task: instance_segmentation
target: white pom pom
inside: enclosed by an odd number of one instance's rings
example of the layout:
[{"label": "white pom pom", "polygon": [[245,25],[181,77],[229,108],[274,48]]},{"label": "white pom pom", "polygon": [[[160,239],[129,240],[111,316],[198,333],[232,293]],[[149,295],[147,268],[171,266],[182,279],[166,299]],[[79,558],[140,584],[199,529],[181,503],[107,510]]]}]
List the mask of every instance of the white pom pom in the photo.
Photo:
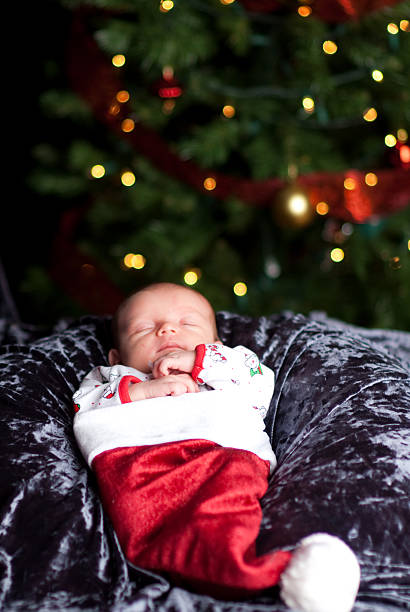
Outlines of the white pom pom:
[{"label": "white pom pom", "polygon": [[356,557],[352,551],[343,541],[336,537],[321,533],[317,533],[302,539],[292,555],[291,561],[281,575],[280,584],[281,599],[291,608],[305,612],[349,612],[353,607],[360,581],[360,568]]}]

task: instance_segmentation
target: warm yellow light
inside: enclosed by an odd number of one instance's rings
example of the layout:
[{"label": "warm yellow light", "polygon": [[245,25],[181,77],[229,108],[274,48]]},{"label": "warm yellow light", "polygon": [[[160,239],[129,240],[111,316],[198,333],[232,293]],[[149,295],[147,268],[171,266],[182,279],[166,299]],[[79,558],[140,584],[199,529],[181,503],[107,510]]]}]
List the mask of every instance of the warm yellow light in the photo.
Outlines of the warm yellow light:
[{"label": "warm yellow light", "polygon": [[330,257],[333,262],[337,263],[341,262],[344,258],[345,255],[343,250],[340,248],[334,248],[330,253]]},{"label": "warm yellow light", "polygon": [[385,138],[385,142],[386,146],[390,147],[394,147],[396,145],[397,141],[396,137],[392,134],[387,134]]},{"label": "warm yellow light", "polygon": [[408,138],[408,134],[406,130],[402,128],[401,128],[397,130],[397,139],[402,143],[406,142]]},{"label": "warm yellow light", "polygon": [[197,283],[199,279],[200,275],[197,270],[192,269],[187,271],[186,271],[184,275],[184,281],[186,284],[191,286]]},{"label": "warm yellow light", "polygon": [[408,249],[410,252],[410,238],[408,241]]},{"label": "warm yellow light", "polygon": [[372,77],[376,82],[380,82],[382,81],[384,77],[383,73],[379,70],[373,70],[372,73]]},{"label": "warm yellow light", "polygon": [[312,11],[311,7],[310,7],[306,5],[303,5],[298,8],[298,14],[302,17],[307,17],[311,15]]},{"label": "warm yellow light", "polygon": [[171,0],[162,0],[160,4],[160,10],[164,12],[167,12],[171,10],[174,6],[174,2]]},{"label": "warm yellow light", "polygon": [[129,187],[135,184],[136,178],[134,174],[130,171],[125,171],[121,176],[121,181],[123,185]]},{"label": "warm yellow light", "polygon": [[125,255],[123,259],[123,262],[126,267],[131,268],[132,266],[132,260],[134,256],[134,253],[129,253]]},{"label": "warm yellow light", "polygon": [[344,188],[347,190],[354,190],[356,187],[356,183],[355,179],[351,177],[347,177],[344,181]]},{"label": "warm yellow light", "polygon": [[365,121],[370,122],[374,121],[377,117],[377,112],[375,108],[371,107],[372,108],[368,108],[363,114],[363,117]]},{"label": "warm yellow light", "polygon": [[224,5],[228,5],[233,4],[234,1],[235,3],[235,0],[220,0],[220,3]]},{"label": "warm yellow light", "polygon": [[126,60],[125,56],[121,54],[117,54],[112,57],[112,64],[116,67],[121,67],[125,64]]},{"label": "warm yellow light", "polygon": [[123,132],[128,133],[133,131],[135,127],[135,121],[129,118],[127,118],[123,120],[121,124],[121,128]]},{"label": "warm yellow light", "polygon": [[203,183],[205,189],[209,191],[211,191],[215,189],[216,185],[216,180],[212,177],[206,177]]},{"label": "warm yellow light", "polygon": [[400,29],[403,31],[409,32],[410,30],[410,24],[409,20],[401,20],[400,23]]},{"label": "warm yellow light", "polygon": [[326,215],[329,211],[329,207],[327,203],[323,201],[321,202],[319,202],[316,206],[316,212],[320,215]]},{"label": "warm yellow light", "polygon": [[247,285],[243,282],[237,282],[233,287],[233,291],[237,296],[242,297],[247,294]]},{"label": "warm yellow light", "polygon": [[123,103],[128,102],[130,98],[130,96],[129,92],[125,90],[121,90],[116,94],[116,98],[118,102]]},{"label": "warm yellow light", "polygon": [[398,33],[399,31],[399,27],[394,23],[389,23],[387,26],[387,30],[389,33],[394,35]]},{"label": "warm yellow light", "polygon": [[132,258],[131,263],[132,263],[132,267],[136,269],[143,269],[146,263],[146,259],[143,255],[139,254],[135,254]]},{"label": "warm yellow light", "polygon": [[235,109],[232,105],[225,105],[222,110],[223,115],[227,118],[232,118],[235,114],[236,110]]},{"label": "warm yellow light", "polygon": [[129,253],[124,256],[123,261],[124,265],[129,268],[140,269],[144,268],[146,263],[146,259],[143,255],[139,254]]},{"label": "warm yellow light", "polygon": [[297,193],[290,196],[288,203],[288,208],[290,213],[296,216],[305,215],[309,207],[309,203],[307,198],[302,194],[297,194]]},{"label": "warm yellow light", "polygon": [[336,53],[338,49],[337,44],[330,40],[328,40],[324,42],[322,46],[323,50],[326,54],[332,54]]},{"label": "warm yellow light", "polygon": [[373,187],[373,186],[377,185],[378,181],[378,179],[377,175],[371,172],[365,174],[365,183],[369,186]]},{"label": "warm yellow light", "polygon": [[310,97],[307,97],[307,96],[303,98],[302,103],[303,106],[305,111],[309,113],[313,112],[314,110],[315,104],[314,100]]},{"label": "warm yellow light", "polygon": [[102,178],[105,174],[105,170],[104,166],[100,164],[97,164],[91,167],[90,173],[92,177],[97,179]]}]

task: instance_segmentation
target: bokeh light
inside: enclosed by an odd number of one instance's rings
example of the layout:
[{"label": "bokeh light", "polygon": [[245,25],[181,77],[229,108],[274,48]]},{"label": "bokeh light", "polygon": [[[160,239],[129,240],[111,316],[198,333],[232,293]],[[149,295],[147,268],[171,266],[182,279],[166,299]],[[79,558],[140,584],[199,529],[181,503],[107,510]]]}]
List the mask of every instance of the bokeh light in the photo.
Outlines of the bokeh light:
[{"label": "bokeh light", "polygon": [[336,263],[340,263],[344,258],[345,255],[343,249],[339,248],[335,248],[331,250],[330,255],[331,260]]},{"label": "bokeh light", "polygon": [[135,184],[136,178],[133,172],[129,171],[126,171],[122,173],[121,177],[121,181],[124,186],[129,187]]},{"label": "bokeh light", "polygon": [[233,287],[233,291],[238,297],[242,297],[245,296],[248,290],[246,283],[245,283],[241,281],[236,283],[235,283]]},{"label": "bokeh light", "polygon": [[206,177],[203,183],[205,189],[209,191],[211,191],[215,189],[216,187],[216,180],[212,177]]},{"label": "bokeh light", "polygon": [[125,56],[122,54],[117,54],[112,57],[112,64],[116,67],[121,67],[125,64],[126,60]]},{"label": "bokeh light", "polygon": [[97,164],[91,167],[90,173],[92,177],[97,179],[102,178],[105,174],[105,168],[102,164]]}]

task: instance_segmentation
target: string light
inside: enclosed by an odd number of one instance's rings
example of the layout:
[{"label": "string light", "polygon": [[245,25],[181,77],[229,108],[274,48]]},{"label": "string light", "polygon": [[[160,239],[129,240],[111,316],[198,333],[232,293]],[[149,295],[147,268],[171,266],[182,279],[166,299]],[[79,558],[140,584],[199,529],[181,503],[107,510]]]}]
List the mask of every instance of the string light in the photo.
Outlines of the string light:
[{"label": "string light", "polygon": [[130,171],[125,171],[121,176],[121,181],[124,186],[129,187],[135,184],[136,178],[134,174]]},{"label": "string light", "polygon": [[222,110],[223,115],[227,118],[231,118],[234,116],[236,112],[235,108],[231,105],[225,105]]},{"label": "string light", "polygon": [[345,255],[343,249],[339,248],[335,248],[331,250],[330,255],[331,260],[336,263],[340,263],[344,258]]},{"label": "string light", "polygon": [[112,64],[116,67],[121,67],[125,64],[126,60],[125,56],[121,54],[117,54],[112,57]]},{"label": "string light", "polygon": [[124,256],[123,261],[124,264],[127,268],[142,269],[145,267],[146,263],[146,258],[141,254],[140,254],[129,253]]},{"label": "string light", "polygon": [[306,5],[299,6],[297,11],[300,16],[305,18],[306,17],[310,16],[312,12],[312,8]]},{"label": "string light", "polygon": [[410,24],[409,20],[401,20],[399,26],[400,24],[400,28],[402,31],[409,32],[410,30]]},{"label": "string light", "polygon": [[329,207],[327,203],[323,201],[321,202],[319,202],[316,206],[316,212],[320,215],[324,216],[324,215],[328,214],[329,210]]},{"label": "string light", "polygon": [[234,284],[233,288],[233,292],[239,297],[241,297],[245,296],[248,290],[246,283],[242,282],[238,282]]},{"label": "string light", "polygon": [[118,102],[123,103],[129,102],[130,96],[129,92],[125,90],[121,90],[116,94],[116,98]]},{"label": "string light", "polygon": [[209,191],[211,191],[215,189],[216,187],[216,180],[212,177],[206,177],[203,183],[205,189]]},{"label": "string light", "polygon": [[399,27],[394,23],[389,23],[387,26],[387,30],[390,34],[394,35],[398,34],[399,31]]},{"label": "string light", "polygon": [[190,269],[185,272],[184,277],[184,281],[187,285],[191,286],[196,284],[198,281],[201,275],[201,273],[199,269]]},{"label": "string light", "polygon": [[377,117],[377,112],[375,108],[371,107],[372,108],[368,108],[363,114],[363,119],[368,122],[370,122],[374,121]]},{"label": "string light", "polygon": [[347,177],[344,181],[344,188],[347,190],[351,191],[355,189],[356,187],[356,183],[355,179],[351,177]]},{"label": "string light", "polygon": [[220,3],[223,5],[228,5],[233,4],[234,1],[235,3],[235,0],[220,0]]},{"label": "string light", "polygon": [[326,40],[323,44],[322,47],[324,52],[327,54],[331,55],[337,52],[338,48],[337,44],[330,40]]},{"label": "string light", "polygon": [[311,113],[313,112],[315,107],[315,103],[313,99],[311,97],[305,96],[302,101],[302,104],[304,109],[307,113]]},{"label": "string light", "polygon": [[365,175],[365,182],[368,186],[372,187],[377,185],[378,181],[378,179],[377,175],[371,172],[370,172]]},{"label": "string light", "polygon": [[291,195],[288,202],[288,208],[291,214],[297,216],[304,215],[309,208],[309,203],[307,199],[303,194],[298,194],[296,193]]},{"label": "string light", "polygon": [[134,130],[135,126],[135,121],[129,118],[127,118],[123,120],[121,124],[121,128],[123,132],[128,133]]},{"label": "string light", "polygon": [[402,128],[401,128],[397,130],[397,139],[401,142],[403,143],[407,141],[408,137],[408,134],[406,130]]},{"label": "string light", "polygon": [[377,69],[376,69],[372,71],[372,77],[376,82],[380,82],[382,81],[384,77],[383,72]]},{"label": "string light", "polygon": [[396,137],[392,134],[387,134],[385,137],[385,142],[386,146],[390,147],[390,148],[395,146],[397,142],[397,141]]},{"label": "string light", "polygon": [[160,4],[160,8],[159,6],[161,12],[169,12],[174,6],[174,2],[171,0],[161,0]]},{"label": "string light", "polygon": [[102,178],[105,174],[105,170],[104,166],[100,164],[93,165],[90,171],[91,176],[96,179]]}]

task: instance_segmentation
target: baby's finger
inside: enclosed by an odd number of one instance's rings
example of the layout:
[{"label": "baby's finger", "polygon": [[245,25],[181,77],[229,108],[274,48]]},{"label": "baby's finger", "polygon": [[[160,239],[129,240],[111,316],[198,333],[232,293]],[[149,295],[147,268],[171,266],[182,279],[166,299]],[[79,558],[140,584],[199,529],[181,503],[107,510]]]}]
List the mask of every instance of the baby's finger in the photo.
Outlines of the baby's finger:
[{"label": "baby's finger", "polygon": [[199,387],[197,383],[193,380],[191,376],[187,374],[181,374],[180,377],[184,379],[184,383],[186,387],[188,393],[195,393],[199,391]]},{"label": "baby's finger", "polygon": [[166,376],[170,374],[172,368],[171,367],[170,361],[168,357],[162,357],[155,362],[152,371],[154,378],[157,378],[161,376]]}]

